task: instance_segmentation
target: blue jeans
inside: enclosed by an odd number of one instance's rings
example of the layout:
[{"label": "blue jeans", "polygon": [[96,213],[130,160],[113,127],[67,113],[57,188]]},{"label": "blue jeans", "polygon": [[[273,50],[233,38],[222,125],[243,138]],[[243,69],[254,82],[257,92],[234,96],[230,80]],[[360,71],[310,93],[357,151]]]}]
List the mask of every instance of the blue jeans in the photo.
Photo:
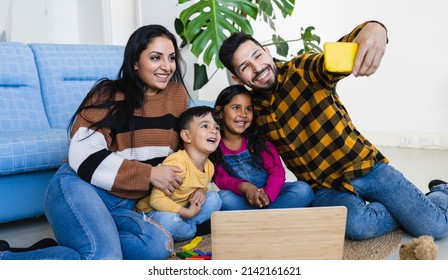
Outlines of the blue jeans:
[{"label": "blue jeans", "polygon": [[201,206],[201,210],[197,215],[190,219],[184,220],[178,213],[153,210],[146,214],[147,217],[154,220],[162,225],[170,232],[173,237],[174,241],[181,241],[190,239],[194,237],[197,229],[196,225],[204,222],[210,219],[212,213],[220,210],[222,203],[217,191],[210,191],[206,193],[206,198],[205,203]]},{"label": "blue jeans", "polygon": [[[314,195],[312,188],[306,183],[301,181],[295,181],[293,182],[286,182],[283,186],[276,200],[266,207],[267,209],[282,208],[294,208],[305,207],[309,205],[313,199]],[[236,194],[232,191],[228,190],[220,190],[219,193],[222,201],[222,205],[221,210],[239,210],[260,209],[259,207],[253,206],[249,204],[245,196],[241,196]]]},{"label": "blue jeans", "polygon": [[0,255],[0,259],[24,259],[28,260],[47,259],[70,259],[75,260],[86,259],[90,260],[99,259],[167,259],[173,250],[173,240],[169,233],[160,225],[154,222],[148,222],[144,220],[142,214],[133,211],[135,200],[121,198],[99,188],[95,187],[83,180],[65,163],[59,169],[50,182],[47,192],[45,204],[45,213],[60,245],[39,250],[20,253],[5,252]]},{"label": "blue jeans", "polygon": [[316,192],[311,206],[345,206],[348,211],[347,216],[346,237],[359,240],[371,238],[387,234],[400,226],[414,236],[429,235],[439,239],[447,235],[448,231],[448,185],[437,185],[426,195],[410,182],[398,171],[388,164],[382,163],[376,163],[368,175],[351,180],[351,183],[358,195],[352,193],[323,188]]}]

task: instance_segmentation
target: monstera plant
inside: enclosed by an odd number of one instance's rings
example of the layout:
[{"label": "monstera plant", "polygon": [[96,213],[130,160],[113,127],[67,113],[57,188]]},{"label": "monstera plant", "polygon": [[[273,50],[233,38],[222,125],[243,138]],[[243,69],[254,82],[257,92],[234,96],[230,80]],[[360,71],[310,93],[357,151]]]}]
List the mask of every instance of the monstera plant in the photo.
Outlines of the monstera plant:
[{"label": "monstera plant", "polygon": [[202,88],[209,80],[207,73],[207,69],[214,60],[217,69],[224,68],[218,57],[220,47],[224,40],[231,34],[238,31],[244,32],[253,35],[252,23],[260,19],[266,23],[273,32],[271,41],[261,43],[265,46],[275,45],[277,54],[287,58],[289,51],[289,42],[298,41],[303,41],[303,48],[296,53],[313,51],[322,52],[319,46],[320,40],[319,36],[313,34],[314,27],[301,28],[297,38],[290,40],[285,40],[276,33],[275,21],[277,18],[276,11],[280,12],[282,19],[292,15],[295,4],[295,0],[178,0],[178,4],[186,6],[175,21],[175,27],[177,34],[183,39],[182,47],[190,44],[190,50],[197,58],[201,58],[203,64],[196,63],[194,71],[195,75],[194,90]]}]

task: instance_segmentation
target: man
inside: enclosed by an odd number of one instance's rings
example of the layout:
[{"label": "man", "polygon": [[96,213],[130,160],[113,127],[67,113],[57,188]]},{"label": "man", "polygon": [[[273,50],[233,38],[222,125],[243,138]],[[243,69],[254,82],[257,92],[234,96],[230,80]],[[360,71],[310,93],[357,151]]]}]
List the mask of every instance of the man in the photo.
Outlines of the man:
[{"label": "man", "polygon": [[[356,129],[335,90],[337,82],[349,74],[329,73],[324,66],[324,55],[319,53],[302,54],[285,63],[277,60],[257,41],[247,34],[235,33],[225,40],[221,47],[219,57],[227,69],[232,72],[234,80],[251,88],[254,94],[254,110],[257,116],[257,126],[276,146],[285,163],[298,179],[308,182],[315,189],[315,198],[311,206],[344,206],[348,209],[346,237],[359,240],[376,237],[388,233],[401,226],[414,236],[430,235],[437,239],[444,237],[448,232],[448,185],[443,183],[431,186],[429,194],[425,195],[415,186],[403,177],[401,173],[388,164],[388,159],[360,133]],[[356,76],[369,76],[375,72],[379,66],[387,44],[387,30],[380,22],[370,21],[358,26],[339,41],[359,43],[352,74]]]}]

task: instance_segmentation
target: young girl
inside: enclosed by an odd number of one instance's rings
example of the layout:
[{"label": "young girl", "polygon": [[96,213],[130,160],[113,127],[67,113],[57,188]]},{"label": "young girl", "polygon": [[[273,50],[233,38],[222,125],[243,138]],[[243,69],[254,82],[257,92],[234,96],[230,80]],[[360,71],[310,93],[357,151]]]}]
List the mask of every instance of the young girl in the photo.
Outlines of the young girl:
[{"label": "young girl", "polygon": [[219,113],[222,139],[218,148],[211,157],[215,165],[214,182],[220,190],[219,193],[223,203],[221,210],[239,210],[263,208],[290,208],[305,207],[309,205],[314,196],[312,189],[307,183],[301,181],[285,182],[285,170],[275,147],[257,132],[256,126],[252,123],[253,119],[252,100],[251,94],[243,85],[233,85],[224,89],[216,99],[215,108]]}]

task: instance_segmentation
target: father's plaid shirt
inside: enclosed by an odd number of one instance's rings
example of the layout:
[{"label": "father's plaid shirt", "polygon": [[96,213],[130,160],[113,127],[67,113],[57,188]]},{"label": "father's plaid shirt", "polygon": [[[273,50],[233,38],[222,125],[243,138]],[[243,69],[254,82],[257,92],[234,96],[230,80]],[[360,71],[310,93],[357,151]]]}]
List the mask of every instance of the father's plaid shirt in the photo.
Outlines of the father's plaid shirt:
[{"label": "father's plaid shirt", "polygon": [[[276,146],[287,167],[294,173],[298,180],[306,181],[314,188],[326,187],[355,192],[349,180],[368,174],[375,163],[388,161],[366,138],[357,131],[335,90],[336,83],[346,75],[333,74],[325,71],[323,54],[303,54],[285,63],[276,60],[278,85],[274,93],[267,96],[255,91],[254,109],[257,116],[257,124],[261,132],[265,134]],[[340,39],[344,41],[351,41],[366,23],[357,27],[348,35]]]}]

